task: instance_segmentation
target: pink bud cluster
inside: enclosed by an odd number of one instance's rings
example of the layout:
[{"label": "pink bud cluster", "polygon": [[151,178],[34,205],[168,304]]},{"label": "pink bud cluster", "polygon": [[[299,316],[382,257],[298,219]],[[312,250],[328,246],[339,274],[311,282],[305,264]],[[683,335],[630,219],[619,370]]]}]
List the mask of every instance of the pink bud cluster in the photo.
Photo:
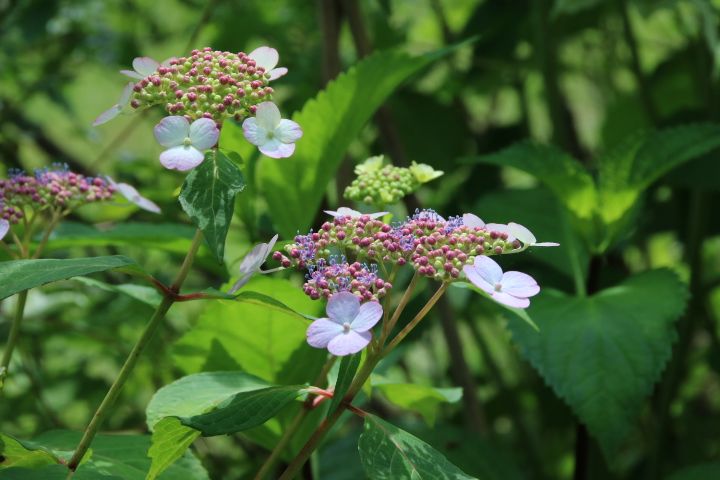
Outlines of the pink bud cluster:
[{"label": "pink bud cluster", "polygon": [[201,50],[193,50],[188,57],[173,58],[167,62],[167,66],[160,65],[155,72],[136,83],[133,87],[130,105],[136,109],[162,104],[170,115],[184,116],[190,121],[200,118],[210,118],[221,124],[224,119],[231,118],[240,121],[254,113],[257,104],[270,100],[273,89],[269,85],[269,74],[244,52],[235,53],[215,51],[208,47]]},{"label": "pink bud cluster", "polygon": [[319,231],[295,236],[295,242],[285,247],[287,255],[277,252],[273,257],[285,267],[294,265],[300,268],[306,268],[321,259],[328,259],[332,254],[339,253],[363,261],[391,263],[400,266],[409,264],[421,275],[441,281],[451,281],[459,277],[464,265],[470,265],[478,255],[500,255],[522,248],[522,244],[515,239],[509,239],[507,232],[496,231],[486,226],[466,226],[459,216],[446,220],[430,210],[418,212],[401,224],[391,225],[366,215],[356,216],[338,216],[322,225]]},{"label": "pink bud cluster", "polygon": [[96,177],[89,177],[69,171],[66,165],[54,165],[51,169],[37,169],[34,175],[28,175],[20,171],[11,171],[9,179],[0,179],[0,218],[7,220],[11,223],[17,223],[26,215],[25,209],[36,211],[55,208],[65,212],[86,203],[111,199],[115,191],[115,187],[102,178]]},{"label": "pink bud cluster", "polygon": [[333,256],[328,263],[322,258],[314,265],[309,266],[309,271],[306,282],[303,286],[303,290],[310,298],[315,299],[323,298],[328,299],[334,294],[341,292],[350,292],[357,296],[361,301],[376,301],[384,296],[393,286],[378,276],[377,268],[375,264],[368,265],[357,262],[350,264],[346,262],[344,258],[340,262],[336,262]]}]

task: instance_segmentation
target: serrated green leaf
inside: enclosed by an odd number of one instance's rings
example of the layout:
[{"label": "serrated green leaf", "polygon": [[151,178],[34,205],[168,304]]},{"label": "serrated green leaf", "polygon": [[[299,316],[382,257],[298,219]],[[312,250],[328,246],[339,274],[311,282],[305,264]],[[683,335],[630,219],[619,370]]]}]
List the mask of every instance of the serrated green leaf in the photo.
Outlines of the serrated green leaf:
[{"label": "serrated green leaf", "polygon": [[146,410],[147,424],[151,431],[162,418],[173,416],[180,417],[201,414],[215,407],[228,398],[238,393],[270,387],[268,383],[259,378],[244,372],[234,371],[223,371],[219,372],[203,372],[183,377],[157,391],[149,403]]},{"label": "serrated green leaf", "polygon": [[0,471],[12,467],[27,467],[36,468],[48,465],[58,464],[59,458],[56,454],[41,445],[37,445],[32,442],[23,441],[4,434],[0,434]]},{"label": "serrated green leaf", "polygon": [[444,403],[457,403],[462,397],[462,388],[452,388],[440,389],[428,386],[414,384],[400,383],[391,383],[384,381],[377,382],[373,377],[373,389],[378,391],[390,402],[398,407],[419,413],[429,426],[433,426],[435,422],[440,405]]},{"label": "serrated green leaf", "polygon": [[96,257],[64,259],[15,260],[0,263],[0,300],[20,292],[49,283],[74,277],[110,270],[124,268],[136,268],[135,262],[128,257],[120,256]]},{"label": "serrated green leaf", "polygon": [[234,162],[221,151],[213,150],[207,153],[203,163],[191,171],[186,178],[181,190],[179,200],[182,207],[198,228],[202,231],[211,250],[219,261],[223,261],[226,237],[232,220],[235,202],[235,196],[244,189],[245,183],[241,172]]},{"label": "serrated green leaf", "polygon": [[151,458],[151,465],[145,480],[153,480],[181,457],[195,440],[200,436],[200,432],[192,428],[183,425],[177,418],[169,417],[158,422],[152,435],[151,445],[147,456]]},{"label": "serrated green leaf", "polygon": [[329,408],[327,415],[330,416],[338,408],[349,388],[353,380],[361,362],[362,355],[359,353],[357,354],[344,356],[341,360],[331,402]]},{"label": "serrated green leaf", "polygon": [[[269,205],[272,218],[280,232],[287,237],[292,237],[297,231],[309,228],[326,190],[349,146],[373,114],[399,85],[427,65],[450,50],[413,57],[399,50],[378,52],[366,58],[328,84],[327,88],[305,104],[302,110],[293,116],[293,120],[300,124],[304,133],[303,138],[298,141],[294,155],[286,161],[266,160],[260,166],[258,173],[258,183]],[[293,188],[288,188],[288,179],[292,179]]]},{"label": "serrated green leaf", "polygon": [[377,480],[469,480],[473,479],[447,460],[445,456],[418,438],[372,415],[365,416],[364,430],[359,440],[359,451],[362,464],[368,477]]},{"label": "serrated green leaf", "polygon": [[533,365],[561,398],[565,400],[600,444],[609,462],[633,428],[645,398],[650,394],[671,355],[671,346],[676,337],[674,324],[684,309],[688,294],[686,286],[670,270],[655,270],[634,276],[618,286],[604,290],[590,297],[570,297],[560,293],[548,291],[534,299],[528,311],[540,328],[539,333],[518,322],[509,322],[508,327],[523,356]]},{"label": "serrated green leaf", "polygon": [[178,417],[182,424],[200,431],[203,436],[215,436],[240,432],[261,425],[276,415],[286,406],[292,402],[302,393],[306,391],[306,386],[276,386],[238,393],[225,400],[214,409],[204,414],[182,417]]}]

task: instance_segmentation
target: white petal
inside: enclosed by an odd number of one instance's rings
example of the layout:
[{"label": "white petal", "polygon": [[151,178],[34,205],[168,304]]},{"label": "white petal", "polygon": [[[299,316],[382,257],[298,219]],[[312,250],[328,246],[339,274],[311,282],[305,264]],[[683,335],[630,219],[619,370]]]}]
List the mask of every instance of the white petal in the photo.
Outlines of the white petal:
[{"label": "white petal", "polygon": [[332,340],[343,333],[343,327],[327,319],[318,319],[311,324],[308,329],[306,334],[308,343],[312,346],[318,348],[326,348]]},{"label": "white petal", "polygon": [[371,219],[375,219],[383,217],[386,215],[387,215],[391,212],[376,212],[378,213],[367,214]]},{"label": "white petal", "polygon": [[560,244],[556,242],[537,242],[539,243],[534,243],[533,246],[540,247],[555,247],[560,246]]},{"label": "white petal", "polygon": [[134,71],[128,70],[120,70],[120,73],[134,79],[138,79],[139,80],[144,78],[143,76],[138,73]]},{"label": "white petal", "polygon": [[129,201],[142,209],[155,213],[161,213],[159,206],[150,200],[144,197],[132,186],[126,183],[120,183],[115,185],[119,193]]},{"label": "white petal", "polygon": [[262,145],[268,141],[268,131],[260,126],[257,121],[255,117],[252,117],[245,119],[242,125],[243,129],[243,133],[245,137],[248,141],[254,145],[258,146]]},{"label": "white petal", "polygon": [[380,320],[383,314],[383,309],[379,302],[374,301],[368,302],[361,305],[357,315],[350,325],[353,331],[360,332],[364,332],[369,330],[375,326]]},{"label": "white petal", "polygon": [[322,318],[314,321],[308,328],[306,335],[308,343],[312,346],[318,348],[326,348],[329,342],[339,335],[343,334],[343,326],[326,318]]},{"label": "white petal", "polygon": [[118,116],[121,110],[121,108],[117,105],[115,105],[110,108],[99,115],[93,122],[93,126],[98,126],[108,122]]},{"label": "white petal", "polygon": [[134,84],[131,82],[126,84],[122,92],[119,100],[117,105],[121,108],[125,108],[129,104],[133,89]]},{"label": "white petal", "polygon": [[193,146],[202,151],[206,150],[212,147],[217,143],[219,136],[219,130],[216,124],[213,120],[206,118],[200,118],[192,123],[189,128],[189,137]]},{"label": "white petal", "polygon": [[2,240],[8,232],[10,228],[10,225],[8,221],[4,219],[0,219],[0,240]]},{"label": "white petal", "polygon": [[502,287],[501,291],[508,294],[516,297],[525,298],[539,294],[540,288],[534,278],[524,273],[515,271],[509,271],[504,273],[501,281]]},{"label": "white petal", "polygon": [[278,67],[280,68],[275,68],[269,71],[269,80],[271,81],[281,77],[288,73],[288,69],[284,67]]},{"label": "white petal", "polygon": [[258,125],[268,131],[274,131],[276,127],[280,124],[281,116],[279,109],[273,102],[263,102],[258,104],[256,109],[255,118],[257,119]]},{"label": "white petal", "polygon": [[324,212],[334,217],[348,216],[352,218],[357,218],[362,215],[359,211],[346,207],[341,207],[336,211],[331,211],[329,210]]},{"label": "white petal", "polygon": [[267,256],[267,246],[264,242],[260,244],[255,245],[251,251],[244,257],[240,265],[239,270],[241,274],[257,272],[263,263],[264,263]]},{"label": "white petal", "polygon": [[185,171],[190,170],[200,164],[204,159],[204,154],[200,151],[193,147],[181,146],[176,146],[161,153],[160,158],[160,162],[164,167],[172,170]]},{"label": "white petal", "polygon": [[257,66],[262,67],[267,72],[268,72],[275,68],[279,60],[279,55],[276,49],[266,46],[262,46],[252,51],[248,56],[255,61]]},{"label": "white petal", "polygon": [[507,235],[507,241],[511,242],[515,240],[515,238],[510,231],[509,226],[504,224],[490,223],[486,223],[485,227],[487,231],[494,231],[499,233],[503,233]]},{"label": "white petal", "polygon": [[331,296],[326,307],[326,311],[330,320],[342,325],[344,323],[350,323],[354,320],[358,313],[360,308],[360,301],[357,296],[349,292],[340,292]]},{"label": "white petal", "polygon": [[476,257],[474,265],[478,273],[485,281],[494,286],[496,284],[501,283],[503,275],[502,269],[497,262],[486,256],[481,255]]},{"label": "white petal", "polygon": [[499,303],[512,307],[517,308],[527,308],[531,302],[526,298],[521,298],[515,297],[509,294],[501,292],[495,292],[492,294],[492,298]]},{"label": "white petal", "polygon": [[137,72],[144,77],[146,77],[150,75],[156,71],[160,65],[158,62],[151,58],[147,57],[138,57],[133,60],[132,65],[136,72]]},{"label": "white petal", "polygon": [[285,158],[290,156],[294,153],[295,149],[295,143],[287,144],[283,143],[276,139],[272,139],[266,143],[259,146],[259,150],[265,155],[272,158]]},{"label": "white petal", "polygon": [[491,294],[495,292],[494,286],[487,282],[480,274],[477,269],[474,265],[466,265],[463,267],[463,271],[470,282],[487,293]]},{"label": "white petal", "polygon": [[337,356],[343,356],[357,353],[366,347],[370,342],[372,335],[370,331],[362,332],[356,332],[351,330],[347,333],[343,333],[338,335],[329,342],[327,346],[330,353]]},{"label": "white petal", "polygon": [[477,216],[471,213],[463,214],[462,220],[463,218],[463,225],[473,228],[479,227],[480,228],[485,227],[485,222]]},{"label": "white petal", "polygon": [[247,284],[250,279],[255,272],[250,272],[242,274],[238,280],[227,293],[231,295],[234,294],[239,290],[246,284]]},{"label": "white petal", "polygon": [[531,231],[522,225],[512,222],[507,225],[508,227],[509,233],[526,245],[533,245],[536,243],[537,239]]},{"label": "white petal", "polygon": [[190,126],[188,120],[182,116],[169,116],[162,119],[154,128],[154,134],[158,142],[161,145],[165,147],[173,147],[183,145],[184,139],[188,137]]},{"label": "white petal", "polygon": [[303,132],[299,124],[291,120],[285,119],[281,119],[278,126],[274,130],[276,136],[281,142],[286,143],[293,143],[302,138]]}]

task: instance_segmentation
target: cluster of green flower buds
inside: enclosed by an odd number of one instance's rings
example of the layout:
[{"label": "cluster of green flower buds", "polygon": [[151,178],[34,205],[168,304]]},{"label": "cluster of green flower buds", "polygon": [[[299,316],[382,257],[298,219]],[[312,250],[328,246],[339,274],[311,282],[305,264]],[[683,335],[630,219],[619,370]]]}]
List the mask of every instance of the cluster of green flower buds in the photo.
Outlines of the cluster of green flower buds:
[{"label": "cluster of green flower buds", "polygon": [[380,207],[397,203],[406,196],[414,192],[423,184],[441,176],[444,172],[435,170],[430,165],[413,163],[409,168],[397,167],[390,164],[385,165],[383,155],[368,158],[365,162],[356,166],[355,171],[357,177],[346,189],[344,193],[345,198],[350,200]]},{"label": "cluster of green flower buds", "polygon": [[257,104],[270,100],[273,89],[269,85],[272,73],[262,66],[251,56],[242,52],[236,53],[217,51],[207,48],[202,50],[193,50],[190,56],[170,59],[166,65],[159,65],[154,72],[138,81],[133,87],[133,92],[130,97],[130,106],[136,109],[145,108],[155,105],[163,105],[170,115],[184,116],[190,120],[201,118],[211,118],[219,124],[226,118],[242,120],[252,115]]}]

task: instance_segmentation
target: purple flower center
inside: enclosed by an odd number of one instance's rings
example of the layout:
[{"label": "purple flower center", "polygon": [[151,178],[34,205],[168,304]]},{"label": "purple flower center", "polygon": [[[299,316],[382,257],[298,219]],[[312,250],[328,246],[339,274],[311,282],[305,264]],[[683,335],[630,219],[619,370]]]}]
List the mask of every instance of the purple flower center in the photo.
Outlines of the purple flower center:
[{"label": "purple flower center", "polygon": [[501,292],[502,290],[502,284],[500,283],[496,283],[494,286],[494,290],[497,292]]},{"label": "purple flower center", "polygon": [[350,323],[346,322],[344,323],[343,324],[343,332],[346,334],[350,332],[351,328],[351,327]]}]

